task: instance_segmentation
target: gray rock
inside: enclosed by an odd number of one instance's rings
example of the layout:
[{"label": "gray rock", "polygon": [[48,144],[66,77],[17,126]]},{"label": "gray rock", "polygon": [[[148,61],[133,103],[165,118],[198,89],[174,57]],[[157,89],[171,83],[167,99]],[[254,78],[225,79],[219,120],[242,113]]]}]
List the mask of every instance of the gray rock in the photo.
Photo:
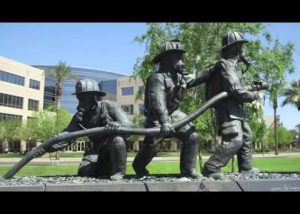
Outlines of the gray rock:
[{"label": "gray rock", "polygon": [[[15,186],[26,185],[30,186],[35,185],[60,184],[107,184],[114,183],[112,184],[123,183],[150,182],[166,182],[170,183],[185,182],[196,182],[200,179],[194,179],[185,177],[181,177],[178,175],[156,175],[146,176],[139,178],[132,175],[126,175],[123,180],[116,181],[112,181],[108,178],[104,179],[87,177],[69,176],[52,176],[46,177],[28,176],[20,177],[16,176],[10,179],[6,179],[0,178],[0,186]],[[270,179],[283,180],[300,179],[300,172],[293,172],[291,173],[266,173],[246,174],[232,173],[228,174],[224,174],[226,180],[231,180],[235,181],[242,180],[263,180]],[[203,180],[210,181],[214,179],[210,178],[203,177]]]}]

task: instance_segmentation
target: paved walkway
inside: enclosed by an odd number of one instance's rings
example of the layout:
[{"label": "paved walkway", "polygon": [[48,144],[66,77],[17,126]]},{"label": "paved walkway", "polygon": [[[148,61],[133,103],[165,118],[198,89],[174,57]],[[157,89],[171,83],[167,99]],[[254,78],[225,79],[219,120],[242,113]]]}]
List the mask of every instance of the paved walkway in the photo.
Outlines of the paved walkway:
[{"label": "paved walkway", "polygon": [[[81,159],[82,158],[60,158],[60,160],[54,160],[53,158],[52,163],[50,162],[52,161],[48,158],[37,158],[32,160],[29,164],[74,164],[80,163]],[[273,154],[253,154],[253,157],[258,158],[265,157],[269,158],[286,157],[300,157],[300,153],[299,152],[295,153],[281,153],[277,156]],[[0,158],[0,165],[12,165],[16,163],[22,159],[18,158]],[[153,161],[163,161],[168,162],[175,161],[179,161],[180,157],[154,157]],[[126,162],[132,162],[134,158],[134,157],[128,157]],[[207,160],[210,156],[202,156],[203,160]]]}]

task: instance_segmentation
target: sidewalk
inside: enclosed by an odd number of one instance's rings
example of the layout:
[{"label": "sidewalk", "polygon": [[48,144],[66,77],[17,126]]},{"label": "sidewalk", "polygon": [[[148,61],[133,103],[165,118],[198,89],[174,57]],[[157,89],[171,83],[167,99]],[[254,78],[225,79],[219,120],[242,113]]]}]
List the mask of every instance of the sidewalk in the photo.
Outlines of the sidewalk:
[{"label": "sidewalk", "polygon": [[[60,160],[58,160],[52,159],[52,163],[50,159],[48,158],[37,158],[32,160],[31,160],[29,164],[37,164],[35,165],[43,164],[79,164],[82,158],[60,158]],[[261,157],[268,158],[287,157],[300,157],[300,153],[299,152],[297,153],[280,153],[279,155],[275,156],[275,154],[253,154],[254,159],[255,158],[263,158]],[[20,158],[0,158],[0,165],[12,165],[16,163],[22,159]],[[166,161],[164,162],[179,161],[180,157],[154,157],[153,161]],[[134,158],[135,157],[128,157],[126,162],[132,162]],[[207,160],[210,156],[203,156],[202,158],[203,160]]]}]

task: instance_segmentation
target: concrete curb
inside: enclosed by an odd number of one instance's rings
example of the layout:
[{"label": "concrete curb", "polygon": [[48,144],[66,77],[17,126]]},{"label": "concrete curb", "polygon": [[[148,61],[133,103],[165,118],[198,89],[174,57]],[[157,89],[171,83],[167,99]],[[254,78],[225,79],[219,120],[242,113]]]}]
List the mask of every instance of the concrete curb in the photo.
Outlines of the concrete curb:
[{"label": "concrete curb", "polygon": [[270,180],[248,181],[244,180],[232,181],[228,180],[224,181],[220,181],[198,180],[200,181],[182,182],[146,182],[124,183],[116,183],[94,184],[46,184],[42,185],[20,186],[0,186],[0,192],[8,192],[12,191],[17,192],[72,192],[112,192],[224,192],[249,192],[253,191],[262,192],[266,191],[269,192],[278,192],[285,191],[300,192],[300,180]]}]

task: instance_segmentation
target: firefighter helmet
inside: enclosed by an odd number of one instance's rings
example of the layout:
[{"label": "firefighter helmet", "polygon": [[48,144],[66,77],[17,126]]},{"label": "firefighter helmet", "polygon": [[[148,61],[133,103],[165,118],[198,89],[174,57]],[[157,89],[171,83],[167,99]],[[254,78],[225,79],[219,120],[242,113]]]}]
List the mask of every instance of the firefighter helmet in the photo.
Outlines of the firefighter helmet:
[{"label": "firefighter helmet", "polygon": [[101,96],[105,96],[106,94],[105,92],[101,91],[98,83],[94,80],[86,78],[85,78],[77,81],[75,88],[75,93],[72,94],[75,95],[83,93],[93,92],[97,93]]},{"label": "firefighter helmet", "polygon": [[162,45],[161,46],[159,54],[154,57],[153,62],[154,63],[159,63],[162,57],[169,53],[175,52],[179,53],[183,53],[182,54],[186,52],[183,48],[181,43],[179,39],[175,38],[172,38],[172,39],[168,41]]},{"label": "firefighter helmet", "polygon": [[234,44],[239,43],[246,43],[248,42],[241,33],[234,31],[230,31],[223,37],[222,42],[222,48],[220,49],[224,49]]}]

